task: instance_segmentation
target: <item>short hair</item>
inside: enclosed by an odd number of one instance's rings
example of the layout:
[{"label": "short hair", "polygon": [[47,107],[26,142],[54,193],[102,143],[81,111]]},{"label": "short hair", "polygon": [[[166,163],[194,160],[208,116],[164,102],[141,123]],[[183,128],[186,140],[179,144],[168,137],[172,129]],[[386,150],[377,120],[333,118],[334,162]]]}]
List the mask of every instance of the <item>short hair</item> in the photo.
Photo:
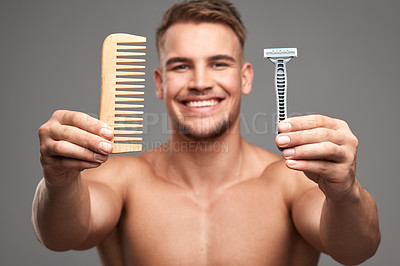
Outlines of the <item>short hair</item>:
[{"label": "short hair", "polygon": [[157,51],[160,52],[160,47],[164,36],[169,27],[176,23],[185,22],[193,22],[198,23],[202,22],[219,23],[229,26],[238,37],[242,50],[246,39],[246,30],[242,22],[240,14],[232,4],[226,0],[198,0],[188,1],[186,0],[171,7],[164,15],[160,25],[156,33],[156,39]]}]

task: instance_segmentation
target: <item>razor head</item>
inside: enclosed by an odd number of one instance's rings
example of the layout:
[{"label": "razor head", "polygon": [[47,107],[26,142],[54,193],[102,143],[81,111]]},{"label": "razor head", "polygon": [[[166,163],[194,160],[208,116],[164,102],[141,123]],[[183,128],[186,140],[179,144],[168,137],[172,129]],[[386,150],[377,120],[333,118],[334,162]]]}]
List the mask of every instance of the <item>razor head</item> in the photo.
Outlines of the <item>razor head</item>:
[{"label": "razor head", "polygon": [[290,58],[297,57],[297,48],[266,48],[268,49],[264,49],[264,59],[269,58]]}]

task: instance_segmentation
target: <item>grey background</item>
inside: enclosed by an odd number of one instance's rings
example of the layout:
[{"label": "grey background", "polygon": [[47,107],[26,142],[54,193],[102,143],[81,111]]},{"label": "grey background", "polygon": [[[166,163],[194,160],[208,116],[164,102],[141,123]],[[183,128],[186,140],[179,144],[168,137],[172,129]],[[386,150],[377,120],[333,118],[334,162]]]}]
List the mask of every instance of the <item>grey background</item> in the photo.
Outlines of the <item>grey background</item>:
[{"label": "grey background", "polygon": [[[300,56],[288,64],[289,88],[289,112],[293,115],[319,113],[345,119],[359,139],[358,176],[364,186],[375,198],[378,203],[382,234],[382,243],[377,254],[362,265],[398,265],[399,241],[399,181],[397,171],[399,121],[398,117],[400,45],[399,29],[400,23],[400,5],[398,0],[382,0],[378,1],[348,0],[324,1],[320,0],[296,1],[234,0],[249,31],[245,58],[253,63],[255,71],[253,93],[243,98],[242,128],[245,138],[258,145],[276,152],[273,135],[275,104],[273,86],[273,65],[262,58],[262,49],[268,47],[298,47]],[[148,80],[145,104],[149,119],[145,137],[146,146],[151,147],[168,139],[164,105],[155,96],[151,70],[157,65],[154,43],[154,32],[162,13],[176,1],[149,0],[143,1],[87,1],[1,0],[0,5],[0,62],[1,114],[2,118],[1,143],[2,151],[0,189],[0,265],[99,265],[96,250],[55,253],[47,250],[36,241],[30,222],[31,203],[36,185],[41,176],[37,130],[56,109],[78,110],[97,116],[99,108],[100,85],[101,45],[106,35],[113,32],[125,32],[148,36]],[[339,265],[325,255],[320,259],[320,265]]]}]

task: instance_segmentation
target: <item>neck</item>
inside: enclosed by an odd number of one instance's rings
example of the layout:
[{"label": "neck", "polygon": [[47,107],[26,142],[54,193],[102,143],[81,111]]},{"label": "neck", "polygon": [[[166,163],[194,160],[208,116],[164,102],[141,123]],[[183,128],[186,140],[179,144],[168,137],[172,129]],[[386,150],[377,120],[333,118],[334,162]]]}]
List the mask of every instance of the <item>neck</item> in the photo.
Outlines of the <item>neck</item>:
[{"label": "neck", "polygon": [[216,139],[210,140],[191,140],[178,133],[171,135],[171,139],[164,145],[168,145],[168,176],[172,178],[174,183],[191,190],[197,194],[208,194],[236,183],[240,181],[243,157],[243,145],[244,141],[240,135],[239,119],[231,128],[221,136]]}]

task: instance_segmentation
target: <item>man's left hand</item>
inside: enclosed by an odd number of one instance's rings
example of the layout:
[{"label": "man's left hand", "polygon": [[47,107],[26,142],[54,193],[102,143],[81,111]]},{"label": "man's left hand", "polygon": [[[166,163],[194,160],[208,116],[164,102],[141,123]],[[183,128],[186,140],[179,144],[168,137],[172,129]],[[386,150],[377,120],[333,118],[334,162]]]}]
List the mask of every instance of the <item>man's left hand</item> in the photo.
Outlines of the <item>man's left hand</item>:
[{"label": "man's left hand", "polygon": [[279,147],[283,148],[282,155],[286,162],[287,167],[296,170],[303,171],[307,177],[317,183],[328,199],[334,200],[342,200],[349,196],[353,190],[355,183],[356,158],[358,143],[358,139],[354,136],[346,122],[325,116],[319,115],[304,116],[289,118],[283,121],[279,124],[278,128],[281,133],[276,138],[276,142]]}]

